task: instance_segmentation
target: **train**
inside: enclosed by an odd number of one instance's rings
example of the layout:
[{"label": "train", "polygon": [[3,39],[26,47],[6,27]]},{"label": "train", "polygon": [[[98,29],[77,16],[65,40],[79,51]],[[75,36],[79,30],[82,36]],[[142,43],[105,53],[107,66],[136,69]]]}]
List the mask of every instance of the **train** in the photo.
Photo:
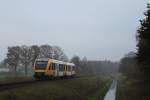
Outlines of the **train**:
[{"label": "train", "polygon": [[59,78],[74,77],[76,74],[76,67],[74,63],[66,62],[53,59],[49,58],[38,58],[40,59],[36,59],[34,65],[33,70],[34,74],[34,78],[37,79],[43,79],[41,80],[50,79]]}]

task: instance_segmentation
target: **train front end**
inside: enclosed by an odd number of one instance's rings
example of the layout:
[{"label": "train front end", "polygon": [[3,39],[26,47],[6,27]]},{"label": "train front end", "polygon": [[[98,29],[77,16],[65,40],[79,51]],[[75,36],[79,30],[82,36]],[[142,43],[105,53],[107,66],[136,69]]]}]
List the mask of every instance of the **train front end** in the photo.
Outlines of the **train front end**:
[{"label": "train front end", "polygon": [[34,72],[34,78],[37,79],[45,79],[46,78],[46,74],[48,65],[48,59],[37,59],[35,62],[33,70]]}]

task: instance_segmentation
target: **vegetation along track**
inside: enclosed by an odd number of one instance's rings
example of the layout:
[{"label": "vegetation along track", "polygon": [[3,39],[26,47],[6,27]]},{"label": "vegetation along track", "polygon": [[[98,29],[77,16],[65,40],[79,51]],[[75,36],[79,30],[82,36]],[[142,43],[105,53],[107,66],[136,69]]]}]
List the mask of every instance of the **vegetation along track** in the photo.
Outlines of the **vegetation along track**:
[{"label": "vegetation along track", "polygon": [[6,83],[0,84],[0,92],[11,89],[16,88],[22,87],[30,84],[42,82],[43,81],[33,80],[25,80],[27,81],[14,82],[10,83]]},{"label": "vegetation along track", "polygon": [[16,82],[6,83],[0,83],[0,92],[12,89],[19,88],[33,84],[43,83],[53,81],[62,80],[66,80],[71,79],[69,80],[74,79],[84,77],[86,76],[77,76],[73,78],[58,78],[47,80],[36,80],[32,79],[23,81]]}]

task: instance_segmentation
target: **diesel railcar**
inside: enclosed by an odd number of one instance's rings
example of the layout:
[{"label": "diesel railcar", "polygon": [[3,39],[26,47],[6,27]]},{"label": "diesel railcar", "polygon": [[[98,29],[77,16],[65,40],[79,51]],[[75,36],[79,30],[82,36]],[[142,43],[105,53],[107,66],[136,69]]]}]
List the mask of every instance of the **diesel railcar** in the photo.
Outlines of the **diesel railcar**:
[{"label": "diesel railcar", "polygon": [[33,69],[34,73],[34,78],[39,79],[47,79],[51,78],[66,77],[74,77],[76,74],[76,69],[75,64],[67,62],[60,61],[58,60],[47,58],[39,58],[41,59],[36,59]]}]

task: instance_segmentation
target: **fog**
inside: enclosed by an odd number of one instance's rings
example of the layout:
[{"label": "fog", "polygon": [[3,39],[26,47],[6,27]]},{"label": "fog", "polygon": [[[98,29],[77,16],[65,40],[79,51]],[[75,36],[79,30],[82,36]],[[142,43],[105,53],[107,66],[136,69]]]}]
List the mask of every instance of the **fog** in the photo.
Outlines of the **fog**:
[{"label": "fog", "polygon": [[63,48],[64,52],[71,58],[74,55],[78,55],[81,57],[85,56],[91,60],[103,60],[107,59],[116,61],[123,57],[123,55],[131,51],[136,51],[136,42],[135,37],[137,26],[139,25],[139,21],[143,16],[143,12],[146,7],[147,0],[124,0],[126,1],[120,0],[88,0],[0,0],[0,61],[5,57],[7,50],[7,46],[21,45],[25,44],[26,45],[31,45],[35,44],[40,45],[42,44],[57,45]]}]

